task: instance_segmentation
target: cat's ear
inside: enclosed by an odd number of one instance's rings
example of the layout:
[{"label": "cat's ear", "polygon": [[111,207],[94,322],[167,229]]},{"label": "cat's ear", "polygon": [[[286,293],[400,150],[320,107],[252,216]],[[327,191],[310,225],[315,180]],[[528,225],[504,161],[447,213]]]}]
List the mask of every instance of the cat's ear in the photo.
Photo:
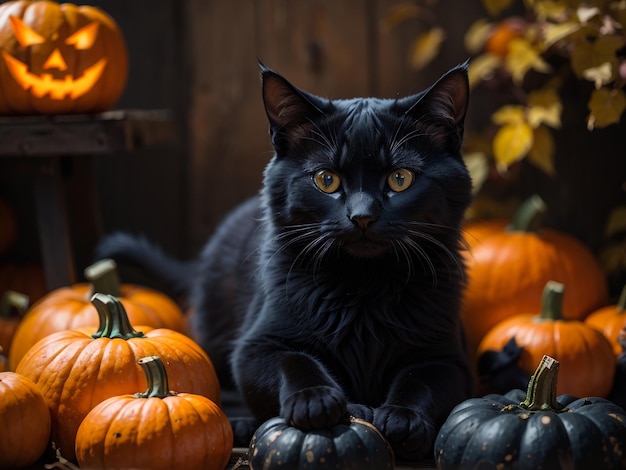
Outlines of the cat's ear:
[{"label": "cat's ear", "polygon": [[455,151],[459,150],[462,142],[465,119],[469,98],[468,62],[466,61],[444,74],[436,83],[416,97],[407,97],[398,104],[407,108],[405,114],[409,115],[422,125],[426,125],[429,135]]},{"label": "cat's ear", "polygon": [[313,125],[312,123],[324,113],[324,108],[328,107],[330,101],[325,101],[321,98],[298,89],[279,74],[260,63],[262,78],[262,92],[265,109],[270,125],[270,131],[272,142],[277,150],[283,143],[292,144],[304,137]]}]

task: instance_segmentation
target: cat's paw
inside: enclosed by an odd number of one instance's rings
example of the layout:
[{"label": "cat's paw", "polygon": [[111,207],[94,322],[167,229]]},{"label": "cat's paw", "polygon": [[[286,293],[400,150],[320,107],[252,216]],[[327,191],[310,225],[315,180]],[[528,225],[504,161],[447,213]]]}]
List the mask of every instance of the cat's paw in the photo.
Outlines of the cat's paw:
[{"label": "cat's paw", "polygon": [[374,418],[374,408],[366,405],[353,403],[349,403],[347,406],[347,410],[349,415],[355,418],[361,419],[368,422],[372,423]]},{"label": "cat's paw", "polygon": [[371,422],[377,427],[386,438],[393,448],[397,461],[415,461],[431,457],[436,431],[435,425],[422,415],[407,407],[387,405],[374,409],[374,417]]},{"label": "cat's paw", "polygon": [[304,430],[327,428],[331,427],[340,422],[346,416],[346,401],[344,395],[340,390],[326,386],[318,386],[297,391],[286,398],[281,405],[281,415],[288,423]]}]

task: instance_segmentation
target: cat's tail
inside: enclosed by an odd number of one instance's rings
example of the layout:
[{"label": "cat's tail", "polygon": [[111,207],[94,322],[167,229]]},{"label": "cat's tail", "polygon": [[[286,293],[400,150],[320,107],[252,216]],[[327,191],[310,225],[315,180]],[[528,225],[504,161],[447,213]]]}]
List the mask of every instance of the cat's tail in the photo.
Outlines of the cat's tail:
[{"label": "cat's tail", "polygon": [[133,235],[123,232],[116,232],[103,237],[95,249],[95,259],[100,260],[106,258],[110,258],[123,265],[136,269],[143,275],[155,282],[151,287],[157,288],[176,300],[181,300],[187,297],[195,265],[194,261],[184,261],[174,258],[163,251],[160,247],[148,240],[145,236]]}]

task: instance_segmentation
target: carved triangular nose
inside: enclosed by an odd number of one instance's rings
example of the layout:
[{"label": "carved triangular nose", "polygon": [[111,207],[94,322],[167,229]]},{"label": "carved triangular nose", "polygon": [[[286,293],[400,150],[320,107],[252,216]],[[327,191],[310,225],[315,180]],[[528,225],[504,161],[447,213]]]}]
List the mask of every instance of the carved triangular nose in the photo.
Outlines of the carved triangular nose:
[{"label": "carved triangular nose", "polygon": [[354,224],[364,231],[376,220],[376,218],[371,216],[351,216],[350,219]]}]

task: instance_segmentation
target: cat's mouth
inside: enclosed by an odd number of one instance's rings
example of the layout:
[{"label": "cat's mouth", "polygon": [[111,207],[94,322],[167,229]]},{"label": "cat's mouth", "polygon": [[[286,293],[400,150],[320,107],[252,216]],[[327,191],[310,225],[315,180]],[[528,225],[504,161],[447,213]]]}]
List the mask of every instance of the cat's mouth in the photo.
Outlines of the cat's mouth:
[{"label": "cat's mouth", "polygon": [[349,240],[345,240],[342,246],[346,252],[353,256],[360,258],[374,258],[386,255],[390,252],[391,248],[390,244],[385,242],[373,239],[364,234],[362,234],[357,238]]}]

